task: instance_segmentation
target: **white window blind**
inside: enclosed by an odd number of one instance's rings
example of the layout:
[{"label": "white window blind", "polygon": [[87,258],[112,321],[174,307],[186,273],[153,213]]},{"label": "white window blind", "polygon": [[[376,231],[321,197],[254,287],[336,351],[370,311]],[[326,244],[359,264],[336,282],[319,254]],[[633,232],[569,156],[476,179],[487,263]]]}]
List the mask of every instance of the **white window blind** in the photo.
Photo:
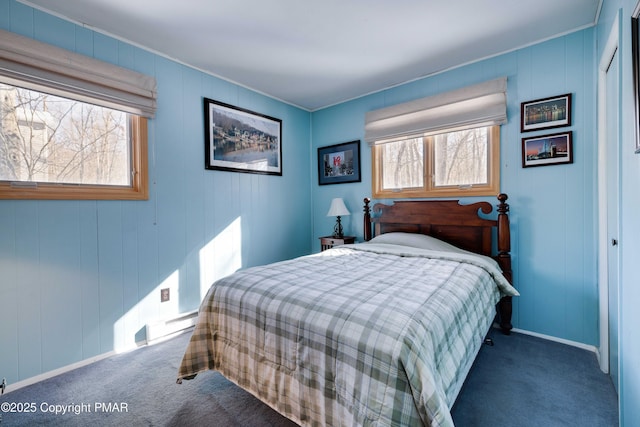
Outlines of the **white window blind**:
[{"label": "white window blind", "polygon": [[389,141],[461,130],[466,128],[490,126],[503,124],[507,122],[506,107],[506,87],[507,79],[504,77],[471,86],[372,111],[366,113],[365,122],[365,141],[372,145]]},{"label": "white window blind", "polygon": [[77,100],[150,118],[154,116],[156,108],[156,83],[155,78],[127,69],[91,58],[10,32],[0,30],[0,80],[13,85],[65,97],[72,97]]}]

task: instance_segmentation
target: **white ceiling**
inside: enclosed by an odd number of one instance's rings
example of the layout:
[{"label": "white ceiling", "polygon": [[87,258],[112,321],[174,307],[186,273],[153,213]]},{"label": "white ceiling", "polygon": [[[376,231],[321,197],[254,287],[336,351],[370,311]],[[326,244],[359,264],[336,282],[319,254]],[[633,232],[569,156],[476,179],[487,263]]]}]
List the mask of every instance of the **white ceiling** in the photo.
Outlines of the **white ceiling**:
[{"label": "white ceiling", "polygon": [[311,111],[380,90],[594,25],[597,21],[601,0],[282,0],[20,0],[26,4],[137,45],[219,77]]}]

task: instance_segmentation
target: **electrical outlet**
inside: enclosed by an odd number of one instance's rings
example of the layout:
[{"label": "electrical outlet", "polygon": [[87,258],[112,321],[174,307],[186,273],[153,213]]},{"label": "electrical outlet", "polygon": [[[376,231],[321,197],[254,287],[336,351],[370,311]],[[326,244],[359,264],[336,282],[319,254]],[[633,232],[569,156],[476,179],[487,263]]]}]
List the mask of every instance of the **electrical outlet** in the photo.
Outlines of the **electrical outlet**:
[{"label": "electrical outlet", "polygon": [[170,288],[163,288],[165,289],[161,289],[161,302],[166,302],[170,300]]}]

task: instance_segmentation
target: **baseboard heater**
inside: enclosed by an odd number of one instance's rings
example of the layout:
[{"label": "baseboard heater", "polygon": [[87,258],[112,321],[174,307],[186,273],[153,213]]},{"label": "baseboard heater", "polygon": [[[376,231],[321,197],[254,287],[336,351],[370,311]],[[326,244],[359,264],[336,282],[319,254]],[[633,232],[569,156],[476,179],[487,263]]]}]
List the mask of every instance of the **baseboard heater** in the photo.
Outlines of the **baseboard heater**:
[{"label": "baseboard heater", "polygon": [[146,339],[148,343],[158,339],[167,337],[191,327],[195,325],[198,317],[198,310],[192,311],[180,314],[171,318],[146,324]]}]

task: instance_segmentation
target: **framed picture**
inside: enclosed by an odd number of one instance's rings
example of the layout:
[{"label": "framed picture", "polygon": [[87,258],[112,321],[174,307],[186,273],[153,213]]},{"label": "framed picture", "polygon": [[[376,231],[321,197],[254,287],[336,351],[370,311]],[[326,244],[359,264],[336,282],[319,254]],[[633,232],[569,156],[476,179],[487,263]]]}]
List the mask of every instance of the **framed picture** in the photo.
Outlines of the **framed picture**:
[{"label": "framed picture", "polygon": [[319,185],[357,182],[361,182],[360,161],[360,140],[354,141],[318,148],[318,165]]},{"label": "framed picture", "polygon": [[573,162],[572,147],[572,131],[567,132],[526,138],[522,138],[522,164],[523,168],[529,167],[559,164],[567,164]]},{"label": "framed picture", "polygon": [[632,47],[633,79],[634,85],[635,115],[635,153],[640,154],[640,29],[639,21],[640,19],[640,3],[639,1],[631,17]]},{"label": "framed picture", "polygon": [[534,130],[547,129],[571,125],[571,102],[572,96],[570,93],[554,97],[539,99],[521,103],[521,132],[534,131]]},{"label": "framed picture", "polygon": [[282,175],[282,121],[278,119],[227,104],[204,98],[205,128],[205,168],[209,169],[261,174]]}]

